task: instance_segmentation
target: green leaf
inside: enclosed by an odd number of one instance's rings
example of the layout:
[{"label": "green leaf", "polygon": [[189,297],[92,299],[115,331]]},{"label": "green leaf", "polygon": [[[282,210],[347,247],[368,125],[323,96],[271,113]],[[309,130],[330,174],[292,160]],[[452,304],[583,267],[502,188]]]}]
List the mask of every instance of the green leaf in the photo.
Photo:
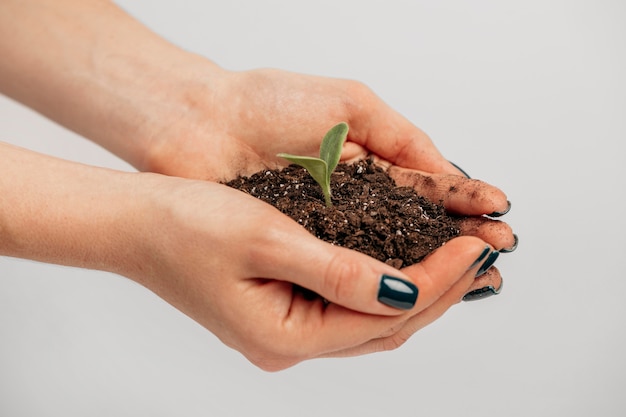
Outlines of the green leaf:
[{"label": "green leaf", "polygon": [[346,140],[349,128],[345,122],[341,122],[329,130],[323,138],[320,149],[320,159],[326,162],[328,168],[327,171],[327,179],[330,184],[330,176],[337,166],[339,162],[344,142]]},{"label": "green leaf", "polygon": [[304,167],[321,187],[324,194],[327,206],[329,205],[330,199],[330,185],[329,176],[327,173],[328,167],[326,162],[318,158],[305,156],[301,156],[283,153],[280,153],[276,156],[286,159],[295,164]]},{"label": "green leaf", "polygon": [[321,159],[312,157],[304,156],[293,155],[291,154],[281,153],[276,156],[281,157],[290,161],[305,168],[317,182],[321,185],[326,183],[327,163]]},{"label": "green leaf", "polygon": [[325,202],[328,207],[332,207],[330,181],[331,175],[339,163],[342,149],[348,133],[348,125],[343,122],[336,125],[327,132],[322,141],[320,148],[320,158],[282,153],[277,154],[277,156],[285,159],[306,169],[322,189],[325,198]]}]

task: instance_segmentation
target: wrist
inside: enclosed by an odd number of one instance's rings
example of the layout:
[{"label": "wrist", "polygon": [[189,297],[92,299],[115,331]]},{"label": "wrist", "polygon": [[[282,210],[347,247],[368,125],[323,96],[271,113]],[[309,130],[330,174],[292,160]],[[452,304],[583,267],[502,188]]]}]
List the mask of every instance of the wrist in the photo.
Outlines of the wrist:
[{"label": "wrist", "polygon": [[216,116],[220,104],[216,98],[218,89],[227,81],[229,72],[206,59],[192,54],[186,54],[184,60],[178,60],[179,69],[175,67],[167,70],[159,69],[159,81],[143,90],[147,95],[139,107],[141,113],[138,117],[142,122],[127,126],[132,136],[138,139],[132,155],[128,158],[115,152],[140,171],[151,172],[194,178],[206,178],[201,175],[185,174],[186,170],[200,170],[201,166],[188,166],[192,156],[186,152],[213,154],[215,151],[209,139],[219,129]]},{"label": "wrist", "polygon": [[[109,85],[117,99],[106,105],[105,113],[109,122],[107,128],[101,129],[107,123],[89,123],[86,127],[86,136],[126,161],[140,171],[163,172],[154,168],[164,156],[172,155],[169,147],[175,147],[178,141],[188,141],[198,136],[189,132],[211,117],[214,106],[213,99],[215,85],[224,71],[212,62],[185,52],[176,50],[167,54],[163,53],[161,57],[168,65],[147,61],[130,63],[127,59],[120,63],[118,68],[111,67],[106,76],[112,80]],[[126,68],[133,64],[133,69]],[[134,80],[141,78],[140,82]]]},{"label": "wrist", "polygon": [[[160,172],[150,168],[163,152],[163,148],[171,141],[187,139],[190,135],[180,127],[197,125],[198,121],[211,115],[212,101],[215,85],[225,71],[209,60],[178,48],[155,36],[143,41],[143,45],[136,49],[126,49],[112,55],[108,49],[101,52],[95,69],[88,74],[85,88],[95,99],[89,102],[87,107],[80,110],[81,114],[72,114],[73,119],[69,122],[74,130],[105,148],[141,171]],[[199,113],[200,107],[204,113]]]},{"label": "wrist", "polygon": [[0,143],[0,152],[4,156],[0,169],[0,255],[10,256],[44,262],[120,273],[124,275],[131,270],[139,252],[139,244],[146,230],[142,221],[149,206],[150,199],[144,190],[144,174],[126,173],[69,162]]},{"label": "wrist", "polygon": [[112,2],[100,1],[62,0],[64,1],[7,2],[0,17],[0,91],[62,125],[99,144],[139,169],[150,164],[151,155],[159,146],[153,139],[160,136],[178,134],[169,128],[174,120],[189,117],[187,109],[194,106],[191,101],[210,97],[212,76],[220,71],[218,66],[207,60],[178,48],[157,35],[127,14]]}]

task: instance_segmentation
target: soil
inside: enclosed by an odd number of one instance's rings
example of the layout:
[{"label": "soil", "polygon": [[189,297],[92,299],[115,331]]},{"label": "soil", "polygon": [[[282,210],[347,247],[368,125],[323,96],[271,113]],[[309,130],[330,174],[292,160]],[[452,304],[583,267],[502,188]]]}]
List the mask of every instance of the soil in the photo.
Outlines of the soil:
[{"label": "soil", "polygon": [[265,170],[248,177],[239,177],[226,184],[247,193],[272,205],[293,219],[318,238],[333,244],[356,250],[398,268],[405,267],[418,262],[447,241],[459,234],[459,218],[447,214],[441,203],[432,202],[417,194],[411,187],[398,187],[389,175],[369,159],[353,164],[340,163],[332,175],[331,182],[333,207],[326,207],[321,189],[304,168],[296,165],[291,165],[281,170]]}]

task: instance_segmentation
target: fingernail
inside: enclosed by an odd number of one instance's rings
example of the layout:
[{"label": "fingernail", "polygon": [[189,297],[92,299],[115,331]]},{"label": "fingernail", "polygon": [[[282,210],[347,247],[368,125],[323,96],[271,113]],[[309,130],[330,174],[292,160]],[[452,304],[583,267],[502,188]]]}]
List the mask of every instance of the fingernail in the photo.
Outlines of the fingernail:
[{"label": "fingernail", "polygon": [[506,248],[500,249],[499,253],[510,253],[516,250],[519,242],[519,239],[517,235],[515,233],[514,236],[514,243],[510,248]]},{"label": "fingernail", "polygon": [[382,275],[378,295],[378,301],[388,306],[403,310],[411,309],[415,305],[418,295],[418,288],[412,283],[403,279],[387,275]]},{"label": "fingernail", "polygon": [[465,178],[471,179],[471,177],[461,168],[457,165],[451,161],[447,161],[460,171],[467,177]]},{"label": "fingernail", "polygon": [[488,216],[493,217],[500,217],[506,214],[510,211],[511,207],[511,202],[507,200],[508,205],[506,209],[503,211],[496,211],[490,214],[488,214]]},{"label": "fingernail", "polygon": [[498,295],[502,290],[503,282],[497,290],[492,286],[488,286],[475,290],[468,293],[463,297],[463,301],[473,301],[482,299],[487,298],[494,295]]},{"label": "fingernail", "polygon": [[477,272],[476,277],[478,277],[485,273],[495,262],[499,256],[499,252],[497,251],[492,251]]},{"label": "fingernail", "polygon": [[481,300],[485,298],[491,297],[493,295],[498,295],[502,290],[502,286],[504,285],[504,281],[502,281],[497,289],[492,286],[494,285],[489,285],[485,287],[469,292],[463,296],[463,301],[472,301]]},{"label": "fingernail", "polygon": [[490,252],[491,250],[489,246],[486,246],[483,250],[479,256],[468,269],[468,270],[473,268],[479,264]]}]

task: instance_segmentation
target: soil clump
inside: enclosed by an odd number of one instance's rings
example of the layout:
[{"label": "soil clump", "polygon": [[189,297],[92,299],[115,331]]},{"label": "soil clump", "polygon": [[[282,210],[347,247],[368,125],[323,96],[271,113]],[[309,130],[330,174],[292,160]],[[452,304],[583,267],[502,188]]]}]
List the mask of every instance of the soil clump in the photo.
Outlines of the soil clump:
[{"label": "soil clump", "polygon": [[246,177],[239,177],[225,184],[269,203],[294,220],[318,238],[336,245],[359,251],[397,268],[405,267],[421,261],[426,256],[452,238],[459,235],[459,218],[447,213],[442,204],[429,201],[410,187],[398,187],[389,175],[369,159],[352,164],[339,163],[331,178],[333,207],[327,207],[320,187],[303,167],[291,165],[281,170],[265,170]]}]

